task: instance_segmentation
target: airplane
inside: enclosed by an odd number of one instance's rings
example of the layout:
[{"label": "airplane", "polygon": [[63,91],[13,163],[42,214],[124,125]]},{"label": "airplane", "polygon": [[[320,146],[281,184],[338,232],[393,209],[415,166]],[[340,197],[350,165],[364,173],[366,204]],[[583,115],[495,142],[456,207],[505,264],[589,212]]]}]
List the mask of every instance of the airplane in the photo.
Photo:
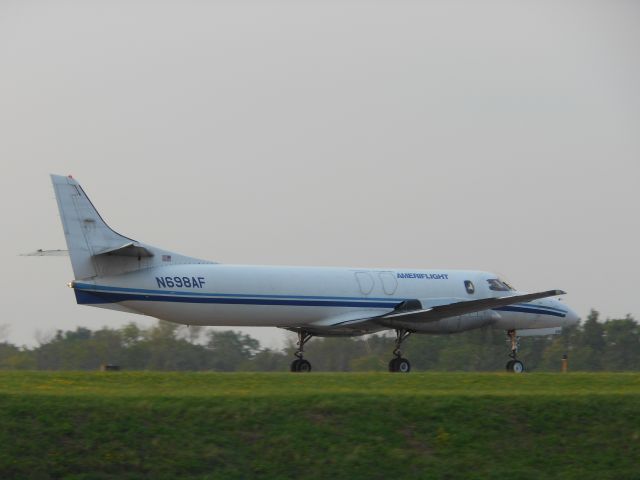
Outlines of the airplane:
[{"label": "airplane", "polygon": [[[387,269],[230,265],[189,257],[146,244],[120,234],[110,228],[100,215],[78,182],[71,176],[51,175],[74,277],[68,285],[73,289],[78,304],[150,316],[178,324],[208,326],[254,326],[279,327],[297,333],[298,341],[290,371],[295,372],[311,372],[311,364],[304,356],[304,346],[312,337],[355,336],[390,330],[395,330],[395,346],[389,366],[389,372],[408,373],[411,369],[410,361],[402,356],[401,345],[411,334],[451,334],[489,326],[506,331],[510,349],[506,371],[520,374],[526,368],[517,355],[520,336],[553,334],[579,322],[579,316],[558,298],[565,291],[549,290],[533,293],[520,292],[491,272],[458,270]],[[36,255],[47,255],[39,250]]]}]

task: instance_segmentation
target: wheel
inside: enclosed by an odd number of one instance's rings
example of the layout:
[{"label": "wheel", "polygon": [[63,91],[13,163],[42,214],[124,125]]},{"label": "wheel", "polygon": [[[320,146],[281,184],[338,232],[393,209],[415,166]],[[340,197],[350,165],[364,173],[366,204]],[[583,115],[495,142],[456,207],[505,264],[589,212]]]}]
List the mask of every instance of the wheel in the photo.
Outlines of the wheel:
[{"label": "wheel", "polygon": [[512,366],[512,369],[513,373],[523,373],[524,371],[524,365],[521,361],[515,360]]},{"label": "wheel", "polygon": [[400,357],[396,357],[389,362],[389,371],[392,372],[409,373],[411,368],[409,361],[405,359]]},{"label": "wheel", "polygon": [[396,357],[397,358],[394,358],[390,361],[388,366],[389,368],[389,372],[397,372],[398,370],[398,363],[400,359]]},{"label": "wheel", "polygon": [[309,361],[302,359],[299,360],[298,368],[297,372],[310,372],[311,370],[311,365]]},{"label": "wheel", "polygon": [[311,370],[311,366],[310,362],[304,359],[295,359],[291,364],[290,371],[293,372],[310,372]]},{"label": "wheel", "polygon": [[511,373],[523,373],[525,369],[524,370],[524,365],[521,361],[517,360],[512,360],[507,363],[507,371]]},{"label": "wheel", "polygon": [[291,363],[290,370],[292,372],[298,372],[299,370],[299,365],[301,361],[301,359],[296,359]]},{"label": "wheel", "polygon": [[407,359],[401,358],[399,358],[397,364],[397,371],[403,373],[409,373],[411,368],[410,363]]}]

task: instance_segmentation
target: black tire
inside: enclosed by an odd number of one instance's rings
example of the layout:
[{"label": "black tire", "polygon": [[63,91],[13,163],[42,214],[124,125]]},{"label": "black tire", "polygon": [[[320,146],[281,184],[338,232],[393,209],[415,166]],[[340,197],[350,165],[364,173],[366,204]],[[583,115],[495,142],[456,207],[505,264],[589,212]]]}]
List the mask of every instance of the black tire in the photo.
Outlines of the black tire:
[{"label": "black tire", "polygon": [[303,372],[307,373],[311,371],[311,365],[309,361],[302,359],[299,361],[298,368],[297,372]]},{"label": "black tire", "polygon": [[291,363],[290,370],[292,372],[300,372],[299,367],[301,360],[302,359],[296,359]]},{"label": "black tire", "polygon": [[409,373],[411,369],[411,367],[410,363],[407,359],[401,358],[399,358],[397,364],[397,370],[395,371],[402,373]]},{"label": "black tire", "polygon": [[506,371],[511,373],[513,372],[512,368],[514,361],[515,360],[509,360],[506,365]]},{"label": "black tire", "polygon": [[400,357],[396,357],[389,362],[389,372],[405,373],[409,373],[411,369],[410,362],[406,359]]},{"label": "black tire", "polygon": [[397,372],[398,370],[398,364],[399,358],[394,358],[389,362],[388,369],[389,367],[389,372]]}]

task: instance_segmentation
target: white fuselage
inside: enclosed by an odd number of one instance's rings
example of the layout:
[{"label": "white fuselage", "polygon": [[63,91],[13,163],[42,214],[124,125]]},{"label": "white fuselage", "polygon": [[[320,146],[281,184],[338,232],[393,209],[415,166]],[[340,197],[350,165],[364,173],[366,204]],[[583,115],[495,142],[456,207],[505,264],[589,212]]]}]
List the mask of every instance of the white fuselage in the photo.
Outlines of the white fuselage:
[{"label": "white fuselage", "polygon": [[[212,264],[171,264],[143,269],[111,277],[101,277],[96,282],[79,280],[73,283],[79,303],[108,308],[122,309],[182,324],[218,326],[264,326],[294,328],[309,326],[321,331],[325,327],[333,327],[343,319],[379,316],[388,313],[405,300],[419,299],[424,308],[450,303],[516,294],[515,291],[492,291],[487,280],[498,277],[488,272],[449,270],[372,269],[308,267],[283,267]],[[557,299],[544,299],[530,303],[454,317],[412,326],[412,330],[424,333],[451,333],[491,325],[503,329],[534,329],[565,326],[577,322],[577,315]]]}]

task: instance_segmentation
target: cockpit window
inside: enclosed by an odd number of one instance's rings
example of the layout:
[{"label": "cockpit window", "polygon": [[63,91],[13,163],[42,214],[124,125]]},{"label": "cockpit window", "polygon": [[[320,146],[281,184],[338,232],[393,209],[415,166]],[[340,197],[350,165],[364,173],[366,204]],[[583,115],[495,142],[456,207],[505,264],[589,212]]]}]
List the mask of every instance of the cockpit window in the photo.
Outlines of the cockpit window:
[{"label": "cockpit window", "polygon": [[499,279],[495,278],[496,279],[488,279],[487,281],[489,285],[490,290],[497,291],[510,291],[514,290],[510,285],[505,282],[504,282]]}]

